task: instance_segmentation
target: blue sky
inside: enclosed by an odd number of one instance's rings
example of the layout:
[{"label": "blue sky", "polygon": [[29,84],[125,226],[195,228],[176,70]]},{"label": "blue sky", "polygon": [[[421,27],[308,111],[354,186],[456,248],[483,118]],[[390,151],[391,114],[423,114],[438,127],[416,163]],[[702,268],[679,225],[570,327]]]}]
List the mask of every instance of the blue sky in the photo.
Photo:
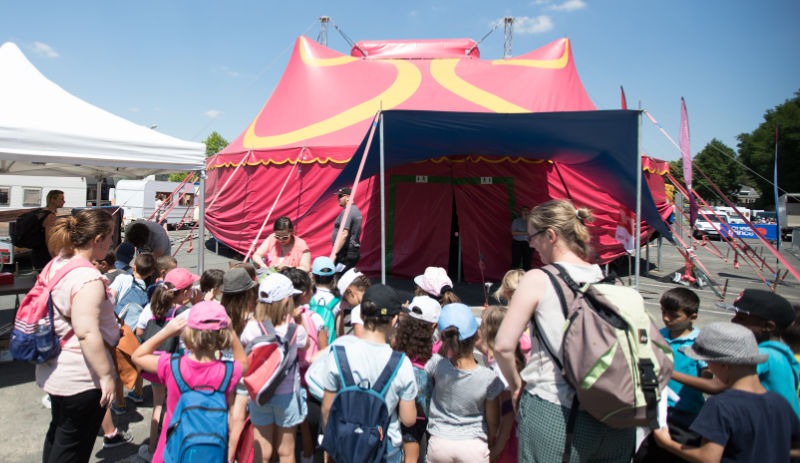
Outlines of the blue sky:
[{"label": "blue sky", "polygon": [[[353,40],[483,37],[497,20],[505,16],[515,16],[513,55],[523,54],[564,36],[571,39],[578,71],[589,94],[599,109],[619,109],[619,85],[624,86],[630,108],[646,108],[677,141],[680,116],[680,97],[685,96],[689,112],[692,152],[697,154],[713,137],[736,149],[736,135],[754,130],[763,120],[763,113],[793,96],[800,87],[800,28],[795,24],[800,13],[800,1],[704,0],[645,1],[641,0],[510,0],[348,1],[285,1],[138,0],[129,2],[75,0],[70,2],[0,0],[0,42],[14,41],[43,74],[74,95],[115,114],[179,138],[200,141],[215,130],[231,141],[245,129],[271,94],[282,73],[297,36],[303,34],[316,39],[319,29],[318,16],[327,15]],[[642,129],[642,151],[658,158],[672,160],[680,156],[678,150],[645,118]],[[502,25],[480,45],[482,58],[493,59],[503,56]],[[328,33],[328,46],[347,54],[351,47],[332,26]]]}]

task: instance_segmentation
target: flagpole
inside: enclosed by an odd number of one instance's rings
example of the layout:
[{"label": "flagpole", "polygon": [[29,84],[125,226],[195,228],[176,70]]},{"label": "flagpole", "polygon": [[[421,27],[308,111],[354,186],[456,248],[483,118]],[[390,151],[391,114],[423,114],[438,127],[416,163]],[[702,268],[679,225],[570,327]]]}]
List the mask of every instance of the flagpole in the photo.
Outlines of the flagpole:
[{"label": "flagpole", "polygon": [[637,164],[637,172],[636,181],[637,185],[636,206],[635,243],[635,287],[638,292],[639,288],[641,245],[641,210],[642,200],[641,196],[642,182],[641,138],[642,121],[642,114],[640,110],[639,115],[639,129],[637,133],[637,150],[636,154]]}]

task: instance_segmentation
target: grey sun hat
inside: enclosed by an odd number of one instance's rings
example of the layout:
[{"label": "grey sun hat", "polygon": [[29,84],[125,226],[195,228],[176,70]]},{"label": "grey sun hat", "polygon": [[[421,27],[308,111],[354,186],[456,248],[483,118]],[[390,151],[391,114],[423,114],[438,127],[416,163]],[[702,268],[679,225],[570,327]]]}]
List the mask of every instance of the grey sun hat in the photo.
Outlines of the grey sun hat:
[{"label": "grey sun hat", "polygon": [[232,294],[244,292],[245,291],[251,289],[257,285],[257,284],[250,276],[244,268],[235,268],[226,271],[223,277],[223,282],[221,290],[224,293]]},{"label": "grey sun hat", "polygon": [[743,326],[729,322],[715,322],[702,328],[693,345],[680,348],[682,352],[692,359],[726,364],[741,365],[755,365],[767,361],[767,355],[760,354],[755,337],[749,329]]}]

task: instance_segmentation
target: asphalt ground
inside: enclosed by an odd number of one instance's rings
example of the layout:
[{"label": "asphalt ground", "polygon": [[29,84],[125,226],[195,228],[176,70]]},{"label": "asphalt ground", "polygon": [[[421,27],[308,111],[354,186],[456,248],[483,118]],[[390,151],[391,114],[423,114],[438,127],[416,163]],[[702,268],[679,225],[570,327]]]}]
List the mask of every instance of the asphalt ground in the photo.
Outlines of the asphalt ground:
[{"label": "asphalt ground", "polygon": [[[34,365],[3,361],[0,365],[0,434],[8,440],[0,446],[0,462],[16,463],[41,461],[42,444],[50,419],[50,411],[42,405],[43,392],[34,383]],[[665,291],[679,285],[671,281],[674,273],[683,271],[684,260],[672,245],[664,241],[661,247],[661,258],[659,262],[657,244],[650,245],[650,265],[642,261],[642,269],[648,273],[640,277],[639,287],[648,311],[660,327],[659,297]],[[98,435],[92,454],[92,461],[111,462],[136,462],[138,446],[146,442],[149,434],[149,422],[152,411],[152,400],[150,388],[145,381],[145,402],[139,405],[129,403],[126,414],[114,417],[116,425],[133,436],[132,442],[112,449],[102,449],[102,436]],[[733,267],[732,256],[725,261],[717,256],[707,246],[697,248],[697,255],[721,287],[727,282],[727,291],[724,301],[730,303],[744,288],[767,288],[753,269],[743,262],[738,270]],[[695,289],[701,299],[701,308],[697,324],[701,328],[710,322],[730,320],[732,314],[715,306],[720,300],[712,290],[707,288]],[[457,283],[454,290],[479,313],[484,301],[484,287],[480,284],[465,284]],[[184,245],[176,256],[181,266],[197,271],[197,253],[201,248],[195,238],[192,251],[187,253],[188,245]],[[793,302],[800,302],[800,283],[790,275],[777,288],[777,292]],[[13,296],[2,296],[0,300],[0,326],[13,320],[15,300]],[[205,268],[227,268],[234,259],[206,250],[205,255]],[[785,243],[782,252],[796,268],[800,268],[799,251],[791,249],[790,243]],[[413,283],[409,280],[390,279],[389,283],[399,289],[413,290]],[[188,232],[170,232],[174,249]],[[624,260],[616,268],[618,274],[626,274],[627,264]],[[713,242],[722,255],[726,254],[724,243]],[[760,245],[754,245],[755,253],[767,255]],[[623,277],[625,284],[633,284],[633,278]],[[771,265],[775,265],[775,257],[766,260]]]}]

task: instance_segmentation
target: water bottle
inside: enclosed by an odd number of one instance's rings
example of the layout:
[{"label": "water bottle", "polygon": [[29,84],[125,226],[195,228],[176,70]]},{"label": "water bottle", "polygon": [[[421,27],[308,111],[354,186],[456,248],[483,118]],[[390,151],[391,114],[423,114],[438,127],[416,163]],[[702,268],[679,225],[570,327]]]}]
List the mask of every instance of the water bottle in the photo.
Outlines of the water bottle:
[{"label": "water bottle", "polygon": [[35,335],[36,347],[38,352],[43,353],[49,352],[53,347],[53,337],[51,331],[50,326],[46,320],[42,319],[38,324]]}]

